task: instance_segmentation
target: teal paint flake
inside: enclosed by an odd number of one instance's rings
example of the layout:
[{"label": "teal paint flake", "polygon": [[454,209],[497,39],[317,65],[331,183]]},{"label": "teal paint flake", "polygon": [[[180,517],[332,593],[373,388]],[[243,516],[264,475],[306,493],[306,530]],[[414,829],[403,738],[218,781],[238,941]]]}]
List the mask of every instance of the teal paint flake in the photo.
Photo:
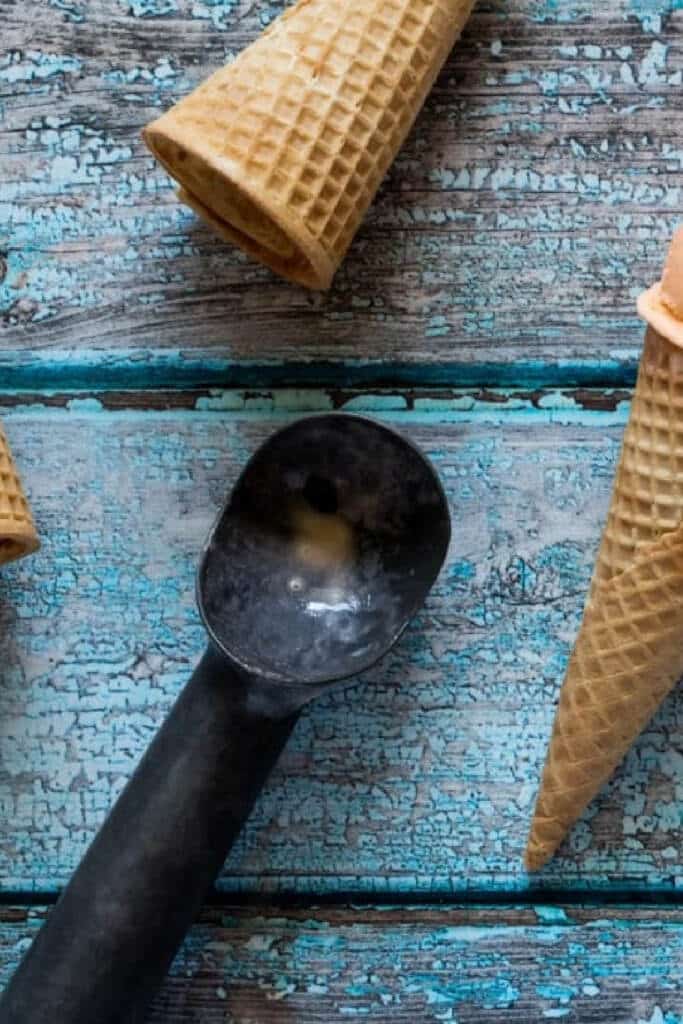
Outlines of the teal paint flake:
[{"label": "teal paint flake", "polygon": [[651,44],[647,53],[640,62],[638,68],[638,83],[642,85],[660,85],[666,82],[667,78],[666,73],[669,46],[655,39]]},{"label": "teal paint flake", "polygon": [[50,79],[57,76],[77,74],[82,71],[82,62],[77,58],[65,55],[49,54],[39,50],[28,50],[23,53],[19,51],[11,51],[0,59],[0,81],[11,85],[21,82],[29,82]]},{"label": "teal paint flake", "polygon": [[227,30],[238,0],[195,0],[192,9],[192,14],[193,18],[209,20],[216,29],[223,30]]},{"label": "teal paint flake", "polygon": [[[194,405],[198,411],[255,413],[259,414],[285,412],[310,412],[331,411],[334,407],[331,397],[325,392],[314,390],[281,389],[273,392],[265,391],[259,394],[230,391],[218,391],[208,397],[199,397]],[[386,403],[390,409],[395,403]],[[371,403],[373,396],[368,396]],[[383,406],[380,400],[379,407]]]},{"label": "teal paint flake", "polygon": [[258,18],[260,26],[263,28],[267,27],[275,18],[282,14],[289,5],[288,0],[264,0],[259,6]]},{"label": "teal paint flake", "polygon": [[576,18],[572,7],[561,0],[534,0],[531,6],[531,20],[539,23],[552,22],[571,22]]},{"label": "teal paint flake", "polygon": [[548,905],[539,905],[535,907],[535,912],[539,922],[544,925],[573,925],[573,921],[568,916],[567,912],[564,908]]},{"label": "teal paint flake", "polygon": [[181,73],[178,69],[174,68],[170,62],[169,58],[160,58],[153,67],[145,66],[140,66],[124,69],[112,68],[101,72],[101,78],[106,84],[118,87],[140,83],[152,83],[160,89],[176,88],[180,90],[184,88],[190,88],[191,84],[189,80],[184,78],[180,86],[176,80]]},{"label": "teal paint flake", "polygon": [[138,18],[160,17],[177,12],[177,4],[176,0],[130,0],[129,5],[129,13]]},{"label": "teal paint flake", "polygon": [[540,984],[536,986],[536,993],[542,998],[552,1000],[556,1000],[562,1003],[568,1003],[576,994],[576,988],[558,983],[553,982]]},{"label": "teal paint flake", "polygon": [[644,31],[656,34],[661,32],[663,21],[677,11],[683,10],[683,0],[628,0],[628,14],[638,19]]},{"label": "teal paint flake", "polygon": [[465,559],[458,559],[450,563],[448,569],[450,577],[458,582],[462,581],[465,582],[474,578],[476,574],[476,568],[473,563]]},{"label": "teal paint flake", "polygon": [[85,14],[83,6],[78,5],[70,0],[49,0],[50,6],[63,12],[69,22],[78,23],[82,23],[85,19]]},{"label": "teal paint flake", "polygon": [[377,414],[395,412],[403,412],[408,410],[408,402],[405,396],[398,394],[393,393],[389,394],[365,394],[356,396],[344,401],[341,407],[346,412],[362,411]]},{"label": "teal paint flake", "polygon": [[507,1009],[513,1006],[520,997],[520,991],[509,979],[502,977],[473,981],[446,981],[439,975],[411,974],[416,979],[406,986],[405,990],[408,994],[424,996],[428,1006],[448,1005],[455,1007],[460,1003],[468,1002],[486,1008]]},{"label": "teal paint flake", "polygon": [[683,1018],[678,1015],[671,1012],[664,1013],[659,1005],[654,1007],[651,1017],[647,1019],[639,1018],[636,1024],[683,1024]]},{"label": "teal paint flake", "polygon": [[425,328],[425,337],[432,337],[447,336],[450,332],[450,327],[446,319],[443,315],[434,315],[429,320]]},{"label": "teal paint flake", "polygon": [[76,398],[69,400],[67,407],[70,412],[83,413],[100,413],[104,411],[104,407],[100,401],[92,396],[88,398]]}]

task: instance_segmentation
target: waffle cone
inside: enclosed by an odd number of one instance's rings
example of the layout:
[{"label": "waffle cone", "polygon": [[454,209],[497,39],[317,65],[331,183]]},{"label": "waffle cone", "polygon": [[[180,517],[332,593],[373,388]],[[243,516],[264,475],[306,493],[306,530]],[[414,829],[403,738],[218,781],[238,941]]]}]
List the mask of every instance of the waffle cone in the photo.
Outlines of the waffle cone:
[{"label": "waffle cone", "polygon": [[9,562],[34,552],[40,546],[31,514],[9,446],[6,436],[0,427],[0,565]]},{"label": "waffle cone", "polygon": [[610,776],[683,672],[683,350],[650,327],[647,332],[637,383],[587,606],[565,677],[527,847],[526,866],[535,871],[550,858],[571,827]]},{"label": "waffle cone", "polygon": [[299,0],[229,65],[220,70],[143,131],[149,149],[181,185],[180,196],[220,234],[287,279],[317,289],[327,288],[384,176],[397,153],[474,4],[472,0]]}]

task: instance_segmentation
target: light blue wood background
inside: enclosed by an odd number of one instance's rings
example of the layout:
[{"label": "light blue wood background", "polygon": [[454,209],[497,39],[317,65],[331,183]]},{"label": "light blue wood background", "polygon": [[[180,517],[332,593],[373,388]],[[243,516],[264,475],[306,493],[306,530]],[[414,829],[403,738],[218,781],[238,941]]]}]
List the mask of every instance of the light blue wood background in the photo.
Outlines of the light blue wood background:
[{"label": "light blue wood background", "polygon": [[681,1024],[680,927],[683,698],[674,692],[546,872],[529,880],[520,858],[563,670],[575,635],[609,496],[642,339],[633,299],[659,272],[664,246],[683,209],[683,9],[679,0],[481,0],[329,294],[320,296],[286,285],[213,238],[175,199],[171,185],[140,144],[139,128],[252,38],[284,4],[224,0],[0,0],[0,412],[25,479],[44,543],[39,556],[3,570],[0,585],[0,978],[6,979],[40,920],[43,910],[64,883],[197,660],[203,641],[192,592],[198,548],[222,498],[254,445],[288,416],[331,408],[371,412],[402,428],[433,457],[447,490],[455,525],[448,563],[425,608],[395,653],[355,687],[327,696],[306,712],[221,878],[218,898],[241,907],[208,911],[181,955],[155,1012],[158,1022],[392,1020],[465,1022],[558,1019],[626,1024]]}]

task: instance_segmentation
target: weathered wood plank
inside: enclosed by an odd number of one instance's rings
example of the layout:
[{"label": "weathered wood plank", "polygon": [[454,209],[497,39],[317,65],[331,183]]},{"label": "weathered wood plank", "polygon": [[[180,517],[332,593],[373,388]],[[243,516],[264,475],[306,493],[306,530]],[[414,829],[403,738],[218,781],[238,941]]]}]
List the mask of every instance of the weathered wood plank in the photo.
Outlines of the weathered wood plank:
[{"label": "weathered wood plank", "polygon": [[[590,411],[591,397],[498,395],[411,397],[412,411],[399,395],[345,397],[345,408],[378,412],[407,430],[432,456],[445,482],[454,516],[454,538],[447,566],[426,607],[397,650],[358,686],[328,696],[305,714],[222,877],[223,890],[378,893],[524,891],[530,883],[520,869],[523,843],[562,672],[579,620],[623,428],[624,402],[613,412]],[[30,405],[5,410],[6,425],[33,501],[45,548],[40,555],[6,570],[0,582],[0,659],[0,878],[5,891],[52,890],[65,881],[191,669],[204,641],[193,600],[193,575],[200,544],[223,496],[251,448],[291,412],[331,407],[333,397],[309,392],[242,395],[228,392],[196,399],[200,411],[102,413],[98,399],[75,398],[67,411]],[[540,882],[547,886],[672,890],[680,885],[682,693],[674,693]],[[595,407],[610,397],[595,395]]]},{"label": "weathered wood plank", "polygon": [[[680,911],[594,911],[542,907],[525,911],[395,910],[354,909],[256,912],[231,908],[207,912],[191,933],[150,1016],[150,1024],[285,1024],[322,1024],[350,1020],[498,1024],[502,1020],[524,1024],[545,1020],[561,1020],[567,1024],[681,1024],[683,1020],[683,984],[679,967],[683,953],[683,916]],[[4,984],[43,919],[44,909],[15,907],[0,910],[0,986]]]},{"label": "weathered wood plank", "polygon": [[385,360],[387,377],[396,364],[412,367],[417,380],[430,364],[452,381],[459,365],[484,364],[476,382],[495,383],[495,366],[517,360],[555,370],[558,360],[602,367],[606,382],[625,358],[630,367],[643,335],[634,313],[634,294],[658,274],[664,244],[683,209],[681,187],[683,108],[680,103],[683,11],[675,0],[481,0],[329,296],[313,296],[278,281],[211,237],[175,199],[170,183],[141,146],[140,126],[256,35],[285,2],[249,3],[232,0],[136,0],[114,6],[101,0],[40,1],[0,0],[5,55],[0,66],[0,266],[3,364],[25,367],[29,351],[43,357],[78,350],[87,360],[129,357],[163,365],[172,376],[193,356],[220,358],[226,367],[276,360]]}]

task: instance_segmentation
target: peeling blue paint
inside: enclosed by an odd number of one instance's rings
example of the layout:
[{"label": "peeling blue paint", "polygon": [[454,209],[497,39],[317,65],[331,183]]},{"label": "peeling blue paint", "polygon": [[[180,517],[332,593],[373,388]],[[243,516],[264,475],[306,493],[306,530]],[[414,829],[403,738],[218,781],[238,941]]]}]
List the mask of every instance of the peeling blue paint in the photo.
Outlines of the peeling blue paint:
[{"label": "peeling blue paint", "polygon": [[50,6],[60,10],[69,21],[75,23],[82,23],[85,19],[85,11],[83,5],[69,0],[49,0]]},{"label": "peeling blue paint", "polygon": [[[285,331],[298,316],[309,341],[291,335],[283,346],[297,363],[302,354],[347,360],[358,341],[389,370],[404,357],[403,378],[429,385],[444,366],[466,386],[481,369],[480,383],[504,385],[536,363],[531,380],[552,386],[561,377],[554,355],[572,351],[563,382],[596,383],[593,355],[614,349],[628,352],[626,370],[615,360],[615,375],[631,375],[642,335],[631,301],[658,268],[664,241],[681,214],[680,171],[683,152],[676,144],[676,98],[681,78],[674,51],[679,0],[621,0],[607,14],[575,0],[523,0],[514,16],[529,29],[530,56],[518,32],[508,39],[501,10],[493,10],[495,32],[484,48],[485,65],[470,72],[499,89],[470,90],[456,101],[437,92],[397,163],[396,176],[377,199],[358,249],[351,253],[332,296],[316,298],[314,319],[298,293],[277,291],[271,278],[227,247],[218,247],[173,197],[173,185],[142,147],[138,130],[152,108],[162,109],[197,83],[203,74],[182,45],[170,52],[139,42],[147,31],[155,44],[157,18],[195,30],[212,42],[211,61],[218,63],[285,7],[279,2],[243,8],[231,0],[199,0],[188,7],[171,0],[124,0],[117,15],[137,45],[103,59],[87,50],[63,54],[11,46],[0,68],[0,76],[14,88],[19,130],[9,134],[10,175],[0,188],[0,234],[8,236],[8,274],[0,286],[0,303],[11,337],[27,334],[32,348],[40,348],[49,325],[56,325],[60,345],[86,351],[101,342],[105,323],[108,350],[129,346],[139,324],[145,329],[140,343],[154,363],[159,338],[171,336],[174,350],[192,347],[207,332],[205,355],[233,353],[234,362],[267,365],[275,347],[258,333],[263,299]],[[659,18],[661,32],[645,35],[634,24],[614,50],[595,27]],[[671,124],[670,133],[609,132],[615,117],[648,123],[651,111]],[[50,15],[60,25],[90,12],[76,0],[51,0]],[[572,26],[546,49],[531,21]],[[296,384],[293,369],[290,380],[245,375],[231,384]],[[36,123],[24,124],[25,96],[30,88]],[[102,243],[106,255],[93,276],[91,255]],[[183,331],[179,302],[198,329]],[[406,332],[406,302],[410,302],[415,331]],[[406,295],[395,267],[408,267]],[[98,329],[89,335],[84,314],[90,311]],[[443,145],[429,146],[432,131],[443,132]],[[499,350],[501,367],[479,353]],[[53,114],[64,122],[50,130],[44,121]],[[534,319],[533,310],[546,310],[546,300],[556,309]],[[463,132],[477,144],[454,145]],[[594,267],[602,268],[605,281],[595,282]],[[107,111],[121,111],[120,125]],[[491,251],[493,234],[502,242]]]},{"label": "peeling blue paint", "polygon": [[0,81],[11,85],[20,82],[29,82],[50,79],[57,76],[78,74],[83,68],[82,62],[77,58],[71,56],[45,53],[39,50],[27,50],[26,52],[12,51],[0,57]]},{"label": "peeling blue paint", "polygon": [[193,17],[210,20],[213,26],[218,29],[223,30],[227,28],[236,6],[237,0],[195,0],[193,8]]},{"label": "peeling blue paint", "polygon": [[628,13],[639,20],[644,31],[655,34],[662,32],[663,20],[668,18],[675,12],[683,9],[683,0],[629,0],[628,7]]},{"label": "peeling blue paint", "polygon": [[176,0],[130,0],[129,9],[130,13],[136,18],[157,17],[162,17],[177,11],[177,4]]},{"label": "peeling blue paint", "polygon": [[[671,921],[660,926],[640,920],[632,910],[625,923],[631,926],[629,943],[621,943],[610,936],[573,955],[566,944],[554,951],[553,964],[546,964],[543,928],[481,925],[482,941],[472,948],[462,943],[437,921],[453,915],[453,910],[429,908],[429,924],[423,918],[420,906],[401,911],[374,908],[372,924],[350,911],[334,913],[334,920],[262,917],[244,912],[224,919],[220,926],[208,921],[193,928],[171,971],[174,996],[181,1002],[200,985],[202,1012],[261,1020],[264,1015],[259,998],[269,1001],[268,1016],[279,1015],[273,1003],[281,1003],[280,1015],[293,1020],[352,1018],[430,1020],[451,1024],[470,1018],[497,1024],[509,1009],[521,1020],[592,1019],[598,1011],[581,981],[591,961],[612,970],[601,994],[602,1018],[614,1021],[626,1011],[632,1024],[681,1024],[681,1017],[670,1007],[681,1002],[681,988],[675,961],[680,952],[680,929]],[[28,908],[0,926],[0,981],[1,985],[43,920],[45,910]],[[669,958],[668,969],[661,975],[647,959],[651,943],[664,944]],[[568,982],[556,985],[541,980],[549,968]],[[576,931],[591,940],[590,931],[579,926]]]}]

